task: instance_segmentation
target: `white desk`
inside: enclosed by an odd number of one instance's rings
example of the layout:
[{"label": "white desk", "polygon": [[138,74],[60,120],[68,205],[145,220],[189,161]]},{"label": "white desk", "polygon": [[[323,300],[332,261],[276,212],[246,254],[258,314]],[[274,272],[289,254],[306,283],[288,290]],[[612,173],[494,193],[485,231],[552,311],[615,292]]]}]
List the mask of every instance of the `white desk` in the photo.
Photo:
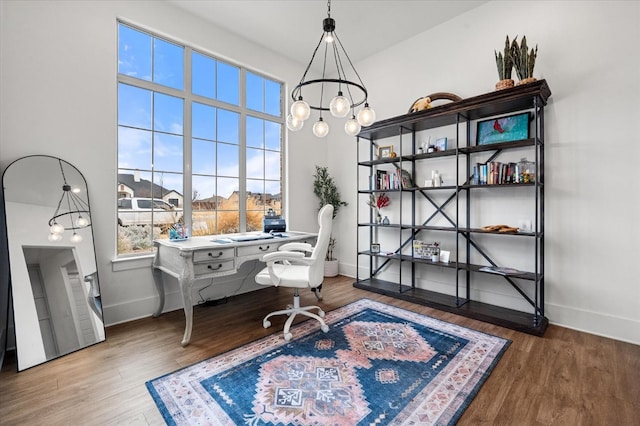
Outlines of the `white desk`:
[{"label": "white desk", "polygon": [[[237,273],[240,266],[246,261],[258,259],[267,253],[277,251],[279,246],[286,243],[295,241],[313,244],[317,234],[298,232],[285,232],[286,237],[279,237],[241,242],[228,240],[231,238],[243,235],[250,235],[255,233],[219,235],[212,236],[194,237],[184,241],[158,240],[153,241],[157,249],[152,265],[153,278],[159,294],[159,305],[153,316],[158,317],[164,308],[165,294],[162,272],[177,278],[183,302],[186,321],[184,336],[181,343],[183,347],[189,343],[191,335],[193,322],[193,311],[192,290],[194,282],[201,279],[208,279]],[[216,240],[225,240],[230,242],[216,242]]]}]

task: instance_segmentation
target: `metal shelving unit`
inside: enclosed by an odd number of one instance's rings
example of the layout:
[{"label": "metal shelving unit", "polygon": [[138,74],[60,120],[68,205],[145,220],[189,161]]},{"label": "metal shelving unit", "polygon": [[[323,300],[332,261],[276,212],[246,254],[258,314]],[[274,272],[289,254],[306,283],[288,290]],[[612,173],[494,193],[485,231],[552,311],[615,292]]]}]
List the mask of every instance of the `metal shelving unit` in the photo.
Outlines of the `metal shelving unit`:
[{"label": "metal shelving unit", "polygon": [[[368,158],[358,160],[357,180],[361,181],[361,169],[365,169],[371,176],[379,167],[410,168],[414,183],[417,164],[447,157],[456,162],[456,174],[455,185],[436,187],[415,187],[396,189],[375,189],[370,187],[358,189],[358,198],[384,192],[397,194],[400,222],[386,225],[375,223],[372,211],[368,221],[358,223],[357,242],[357,274],[355,287],[417,303],[536,335],[542,335],[548,326],[544,308],[544,108],[551,93],[545,79],[533,83],[493,92],[417,112],[380,121],[365,129],[358,136],[358,153],[362,143],[369,144]],[[480,270],[486,266],[502,266],[489,255],[488,251],[479,240],[486,235],[498,235],[502,238],[533,240],[533,270],[503,275],[492,275],[507,282],[532,308],[526,312],[477,301],[471,297],[472,289],[479,285],[475,279],[476,274],[492,274]],[[472,205],[479,201],[478,188],[499,191],[528,189],[533,191],[534,212],[533,229],[529,232],[503,233],[471,227]],[[514,149],[527,149],[534,152],[536,177],[533,183],[477,185],[471,182],[472,166],[477,155],[490,155],[487,163]],[[472,141],[470,129],[473,121],[529,110],[533,137],[518,141],[479,145]],[[456,255],[449,263],[433,262],[407,253],[414,239],[423,234],[439,233],[455,233]],[[454,125],[456,133],[456,146],[443,151],[424,153],[416,153],[416,135],[419,131]],[[455,290],[448,294],[420,288],[416,285],[416,268],[429,268],[435,266],[455,270]],[[372,253],[369,249],[361,250],[361,227],[368,228],[368,243],[374,242],[377,231],[382,228],[398,233],[397,250],[384,253]],[[396,141],[400,155],[394,158],[375,159],[375,150],[388,137]],[[416,218],[417,202],[431,203],[435,212],[425,218]],[[397,279],[385,280],[378,278],[391,262],[397,262]],[[360,276],[362,262],[369,265],[367,276]],[[403,223],[404,212],[408,207],[411,217],[410,223]],[[446,226],[431,224],[435,216],[446,222]],[[446,206],[455,206],[455,215],[445,213]],[[444,200],[436,201],[433,194],[444,195]],[[460,204],[465,206],[464,212],[459,208]],[[482,258],[482,264],[477,263],[478,257]],[[407,262],[411,268],[402,268]],[[482,193],[483,198],[492,196]],[[476,262],[472,262],[472,252]],[[358,219],[360,206],[358,201]]]}]

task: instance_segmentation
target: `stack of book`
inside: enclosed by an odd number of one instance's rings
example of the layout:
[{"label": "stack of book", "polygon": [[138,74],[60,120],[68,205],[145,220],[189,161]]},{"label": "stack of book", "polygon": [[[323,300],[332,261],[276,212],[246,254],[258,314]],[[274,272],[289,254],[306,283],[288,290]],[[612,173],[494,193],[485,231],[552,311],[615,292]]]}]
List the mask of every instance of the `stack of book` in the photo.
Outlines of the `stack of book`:
[{"label": "stack of book", "polygon": [[494,161],[487,163],[477,163],[473,167],[472,184],[477,185],[511,184],[528,183],[533,181],[528,175],[526,180],[519,165],[520,164],[513,162],[505,163],[501,162]]}]

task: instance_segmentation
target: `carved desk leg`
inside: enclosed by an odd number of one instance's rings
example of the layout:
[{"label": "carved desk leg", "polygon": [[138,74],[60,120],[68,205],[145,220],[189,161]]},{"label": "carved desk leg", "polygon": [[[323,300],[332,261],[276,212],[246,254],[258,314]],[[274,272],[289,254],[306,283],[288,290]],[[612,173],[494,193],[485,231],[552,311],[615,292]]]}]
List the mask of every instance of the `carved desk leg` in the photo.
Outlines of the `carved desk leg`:
[{"label": "carved desk leg", "polygon": [[157,310],[154,312],[153,317],[158,317],[162,312],[164,307],[165,299],[165,294],[162,274],[162,270],[156,268],[158,267],[160,262],[159,258],[160,254],[160,247],[157,247],[156,253],[151,267],[152,269],[152,274],[155,285],[159,295],[159,304]]},{"label": "carved desk leg", "polygon": [[186,322],[184,335],[181,344],[183,347],[189,344],[190,341],[193,323],[193,309],[192,294],[193,280],[194,276],[191,261],[187,258],[191,256],[191,253],[185,253],[181,252],[180,255],[183,256],[184,266],[183,270],[178,280],[183,301]]}]

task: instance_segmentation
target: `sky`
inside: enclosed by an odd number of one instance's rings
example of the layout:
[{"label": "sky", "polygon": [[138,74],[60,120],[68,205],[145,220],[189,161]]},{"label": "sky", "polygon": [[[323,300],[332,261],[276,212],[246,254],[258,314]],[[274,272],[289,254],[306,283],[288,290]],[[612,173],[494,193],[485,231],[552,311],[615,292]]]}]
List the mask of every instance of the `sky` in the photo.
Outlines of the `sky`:
[{"label": "sky", "polygon": [[[132,169],[140,169],[142,178],[151,180],[152,164],[155,172],[155,183],[174,190],[187,197],[182,188],[185,102],[191,102],[192,116],[192,186],[199,199],[220,195],[226,198],[239,188],[240,158],[240,114],[232,110],[207,104],[208,100],[217,100],[237,107],[240,103],[240,69],[198,52],[191,51],[193,95],[187,94],[185,99],[121,83],[118,87],[118,173],[133,173]],[[184,91],[184,48],[120,24],[119,29],[119,47],[118,72],[135,78],[160,84],[180,91]],[[247,175],[247,191],[280,194],[280,157],[282,128],[280,123],[247,115],[245,130],[247,137],[246,165]],[[276,119],[281,117],[281,84],[247,71],[246,76],[246,104],[247,108],[273,115]]]}]

